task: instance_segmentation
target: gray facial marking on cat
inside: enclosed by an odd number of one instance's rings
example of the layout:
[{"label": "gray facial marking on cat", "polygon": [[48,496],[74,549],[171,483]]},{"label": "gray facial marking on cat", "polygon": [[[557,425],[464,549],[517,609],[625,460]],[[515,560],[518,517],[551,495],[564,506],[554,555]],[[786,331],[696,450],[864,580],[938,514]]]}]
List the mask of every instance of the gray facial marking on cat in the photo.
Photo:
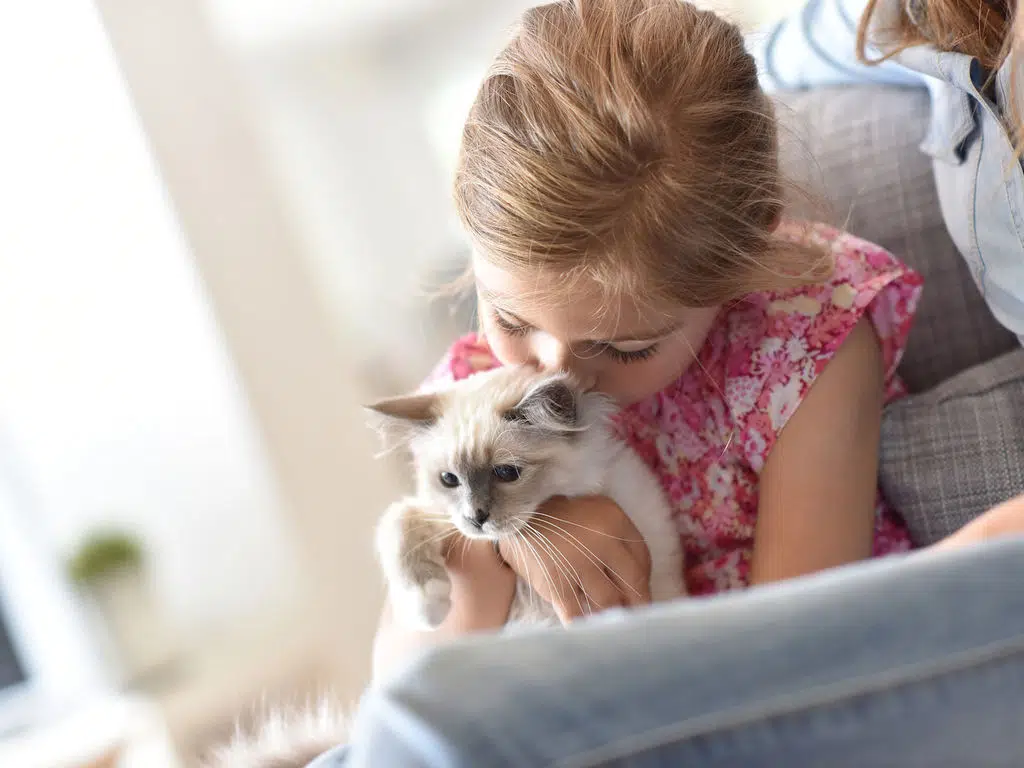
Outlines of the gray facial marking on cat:
[{"label": "gray facial marking on cat", "polygon": [[468,518],[481,526],[488,520],[492,512],[493,496],[493,484],[494,480],[491,467],[472,469],[467,473],[468,507],[465,512]]}]

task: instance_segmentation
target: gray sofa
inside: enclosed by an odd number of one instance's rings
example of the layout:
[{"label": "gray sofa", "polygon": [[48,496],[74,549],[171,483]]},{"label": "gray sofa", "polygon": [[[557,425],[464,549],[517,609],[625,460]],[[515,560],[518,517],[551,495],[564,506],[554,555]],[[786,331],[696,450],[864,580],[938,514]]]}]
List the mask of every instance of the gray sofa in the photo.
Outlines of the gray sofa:
[{"label": "gray sofa", "polygon": [[802,189],[793,202],[798,214],[821,219],[821,201],[827,202],[826,215],[838,226],[885,247],[919,271],[925,279],[924,296],[900,371],[914,395],[890,406],[884,419],[881,455],[881,483],[888,499],[906,518],[916,542],[924,545],[942,537],[995,504],[1024,491],[1024,354],[1015,337],[994,321],[946,231],[933,182],[930,159],[917,149],[928,122],[928,97],[925,91],[871,86],[805,91],[776,97],[782,132],[783,167]]}]

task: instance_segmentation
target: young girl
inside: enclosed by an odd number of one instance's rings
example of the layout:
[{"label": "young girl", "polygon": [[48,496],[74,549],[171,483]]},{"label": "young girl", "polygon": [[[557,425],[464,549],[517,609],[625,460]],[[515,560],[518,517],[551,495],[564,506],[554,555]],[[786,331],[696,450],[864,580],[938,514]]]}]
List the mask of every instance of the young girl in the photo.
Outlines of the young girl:
[{"label": "young girl", "polygon": [[[801,225],[783,219],[783,183],[778,166],[776,122],[738,29],[679,0],[566,0],[530,10],[483,82],[466,123],[456,179],[456,206],[474,247],[472,265],[483,331],[457,341],[435,375],[457,380],[496,365],[529,364],[564,370],[621,402],[616,430],[657,473],[671,502],[686,556],[688,589],[696,596],[773,581],[910,548],[909,537],[877,492],[877,449],[882,406],[903,392],[895,373],[919,295],[921,280],[886,251],[823,225]],[[545,509],[576,537],[528,562],[502,551],[507,563],[554,603],[566,621],[582,612],[642,601],[649,563],[626,516],[613,503],[603,499],[555,500]],[[454,609],[435,639],[504,623],[514,576],[485,546],[452,563]],[[398,634],[386,617],[378,645],[378,660],[426,638]],[[575,578],[548,581],[561,572]]]}]

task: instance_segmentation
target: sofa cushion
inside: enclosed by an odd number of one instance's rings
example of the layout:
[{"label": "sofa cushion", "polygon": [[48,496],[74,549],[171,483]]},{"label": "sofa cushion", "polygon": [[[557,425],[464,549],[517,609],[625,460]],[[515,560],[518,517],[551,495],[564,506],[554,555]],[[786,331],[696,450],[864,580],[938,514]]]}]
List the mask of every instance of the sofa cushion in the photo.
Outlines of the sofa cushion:
[{"label": "sofa cushion", "polygon": [[926,283],[920,307],[900,372],[911,391],[923,391],[959,372],[1018,347],[1017,339],[994,320],[944,226],[929,159],[917,148],[927,128],[929,107],[927,91],[879,86],[818,89],[780,94],[776,96],[784,171],[797,182],[801,192],[792,198],[797,214],[821,219],[823,207],[832,223],[888,249],[922,274]]},{"label": "sofa cushion", "polygon": [[1018,349],[968,370],[927,392],[906,398],[891,405],[883,419],[880,459],[880,482],[885,498],[904,516],[916,544],[928,544],[941,539],[1000,502],[1024,492],[1024,350]]}]

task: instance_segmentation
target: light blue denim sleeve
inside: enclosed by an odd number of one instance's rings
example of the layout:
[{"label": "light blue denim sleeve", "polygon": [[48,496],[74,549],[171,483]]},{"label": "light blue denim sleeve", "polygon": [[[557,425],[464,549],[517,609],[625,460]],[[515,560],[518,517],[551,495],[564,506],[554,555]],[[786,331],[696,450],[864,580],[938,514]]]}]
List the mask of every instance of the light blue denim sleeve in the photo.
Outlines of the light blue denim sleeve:
[{"label": "light blue denim sleeve", "polygon": [[767,29],[747,36],[747,47],[757,61],[763,89],[769,91],[862,83],[874,83],[905,86],[924,86],[924,81],[919,74],[893,62],[869,66],[858,61],[856,53],[857,26],[867,0],[809,0],[802,9]]},{"label": "light blue denim sleeve", "polygon": [[889,557],[779,584],[707,599],[683,600],[631,613],[608,613],[565,630],[534,630],[468,639],[437,649],[367,693],[355,720],[350,747],[314,764],[315,768],[527,768],[656,768],[671,766],[769,768],[799,766],[842,768],[1024,765],[1024,703],[1024,540],[1013,539],[960,550]]}]

